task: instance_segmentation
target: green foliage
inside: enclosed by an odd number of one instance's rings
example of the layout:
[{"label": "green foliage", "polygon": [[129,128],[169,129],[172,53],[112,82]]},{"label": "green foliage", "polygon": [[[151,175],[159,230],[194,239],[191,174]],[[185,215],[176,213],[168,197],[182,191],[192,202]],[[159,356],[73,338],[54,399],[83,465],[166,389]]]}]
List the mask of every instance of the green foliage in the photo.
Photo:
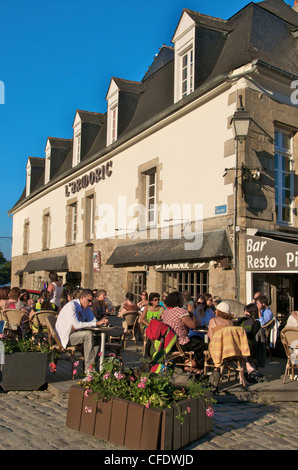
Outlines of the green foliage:
[{"label": "green foliage", "polygon": [[15,352],[36,352],[49,353],[50,351],[49,346],[44,344],[35,342],[35,340],[31,335],[30,337],[26,337],[18,340],[4,340],[5,352],[5,354],[11,354]]},{"label": "green foliage", "polygon": [[114,396],[121,398],[150,407],[161,409],[168,407],[182,400],[193,397],[206,396],[209,389],[201,383],[190,383],[190,385],[183,387],[177,386],[172,380],[172,371],[168,369],[164,369],[163,373],[158,374],[141,372],[137,369],[130,369],[123,371],[119,359],[115,357],[111,356],[104,360],[101,372],[97,372],[94,368],[90,368],[89,374],[86,380],[78,383],[86,389],[85,394],[93,393],[96,399],[107,401]]},{"label": "green foliage", "polygon": [[1,262],[1,258],[0,261],[0,285],[4,285],[9,283],[11,280],[11,261],[6,261],[4,257],[5,262]]}]

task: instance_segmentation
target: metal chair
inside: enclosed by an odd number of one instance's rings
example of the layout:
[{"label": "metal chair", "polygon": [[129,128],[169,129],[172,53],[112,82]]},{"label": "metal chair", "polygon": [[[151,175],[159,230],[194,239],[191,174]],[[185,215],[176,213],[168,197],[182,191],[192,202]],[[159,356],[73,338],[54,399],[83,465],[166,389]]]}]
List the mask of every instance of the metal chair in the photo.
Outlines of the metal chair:
[{"label": "metal chair", "polygon": [[[75,375],[74,370],[75,354],[78,353],[80,354],[78,358],[84,362],[84,357],[82,353],[82,348],[79,346],[68,346],[64,349],[55,330],[56,317],[47,315],[46,319],[46,323],[48,330],[50,346],[50,349],[66,355],[66,358],[71,360],[72,366],[72,378],[73,380]],[[55,342],[52,345],[51,338]],[[54,361],[55,363],[58,361]]]},{"label": "metal chair", "polygon": [[286,382],[287,376],[291,374],[291,379],[294,380],[294,367],[298,368],[298,354],[295,353],[295,349],[298,350],[298,328],[292,327],[285,327],[280,334],[281,340],[286,354],[287,360],[285,372],[283,382],[284,383]]},{"label": "metal chair", "polygon": [[131,337],[134,342],[136,347],[136,351],[138,351],[138,348],[136,334],[137,327],[138,325],[139,315],[138,311],[133,311],[123,314],[123,316],[124,338],[124,347],[126,347],[126,342],[128,337]]}]

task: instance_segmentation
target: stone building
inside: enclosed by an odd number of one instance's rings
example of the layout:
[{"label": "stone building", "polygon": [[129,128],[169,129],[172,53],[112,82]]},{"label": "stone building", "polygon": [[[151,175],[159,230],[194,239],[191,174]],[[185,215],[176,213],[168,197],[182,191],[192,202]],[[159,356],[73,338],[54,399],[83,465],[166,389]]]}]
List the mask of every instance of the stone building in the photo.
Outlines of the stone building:
[{"label": "stone building", "polygon": [[[177,289],[190,291],[193,297],[208,292],[234,302],[233,306],[249,303],[255,290],[268,294],[274,312],[285,318],[289,311],[298,307],[298,219],[297,215],[298,95],[297,45],[298,29],[297,0],[293,8],[280,0],[269,0],[249,4],[226,21],[184,9],[172,38],[172,47],[163,46],[140,83],[112,77],[106,94],[107,108],[103,113],[76,110],[74,118],[72,139],[47,138],[44,158],[28,157],[26,188],[10,212],[13,217],[12,284],[39,289],[51,270],[57,270],[64,283],[94,288],[105,288],[114,304],[121,304],[127,291],[132,291],[137,298],[142,290],[162,292]],[[249,119],[248,134],[239,138],[232,132],[237,116]]]}]

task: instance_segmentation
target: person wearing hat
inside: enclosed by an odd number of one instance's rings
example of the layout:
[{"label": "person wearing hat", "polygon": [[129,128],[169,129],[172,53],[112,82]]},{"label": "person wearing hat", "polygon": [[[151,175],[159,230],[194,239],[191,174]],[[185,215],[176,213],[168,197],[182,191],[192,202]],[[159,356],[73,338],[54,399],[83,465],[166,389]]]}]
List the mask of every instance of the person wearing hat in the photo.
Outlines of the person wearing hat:
[{"label": "person wearing hat", "polygon": [[233,324],[232,320],[233,316],[231,313],[229,304],[225,302],[220,302],[217,306],[216,310],[215,311],[215,317],[210,319],[209,323],[208,332],[208,336],[211,342],[214,333],[219,329],[225,327],[229,326],[233,326]]}]

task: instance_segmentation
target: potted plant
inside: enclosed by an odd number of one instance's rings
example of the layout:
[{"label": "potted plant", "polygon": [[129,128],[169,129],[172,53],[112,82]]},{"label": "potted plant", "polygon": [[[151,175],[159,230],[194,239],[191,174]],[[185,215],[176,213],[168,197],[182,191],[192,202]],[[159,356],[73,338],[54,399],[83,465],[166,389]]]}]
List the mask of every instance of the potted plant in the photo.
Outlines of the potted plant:
[{"label": "potted plant", "polygon": [[43,386],[47,381],[46,377],[47,373],[47,366],[49,354],[49,347],[41,342],[37,341],[34,337],[29,335],[19,339],[6,339],[5,335],[1,335],[2,348],[4,351],[4,362],[0,367],[0,386],[6,391],[18,391],[22,390],[27,391],[37,390]]},{"label": "potted plant", "polygon": [[206,434],[212,429],[212,418],[213,414],[212,403],[214,402],[210,389],[201,382],[193,380],[183,387],[175,385],[172,379],[172,371],[164,367],[162,373],[156,374],[142,372],[136,369],[122,370],[119,359],[112,355],[104,360],[101,372],[97,372],[94,368],[90,368],[89,375],[82,381],[70,388],[66,426],[72,429],[86,433],[107,441],[135,450],[173,450],[178,449]]}]

